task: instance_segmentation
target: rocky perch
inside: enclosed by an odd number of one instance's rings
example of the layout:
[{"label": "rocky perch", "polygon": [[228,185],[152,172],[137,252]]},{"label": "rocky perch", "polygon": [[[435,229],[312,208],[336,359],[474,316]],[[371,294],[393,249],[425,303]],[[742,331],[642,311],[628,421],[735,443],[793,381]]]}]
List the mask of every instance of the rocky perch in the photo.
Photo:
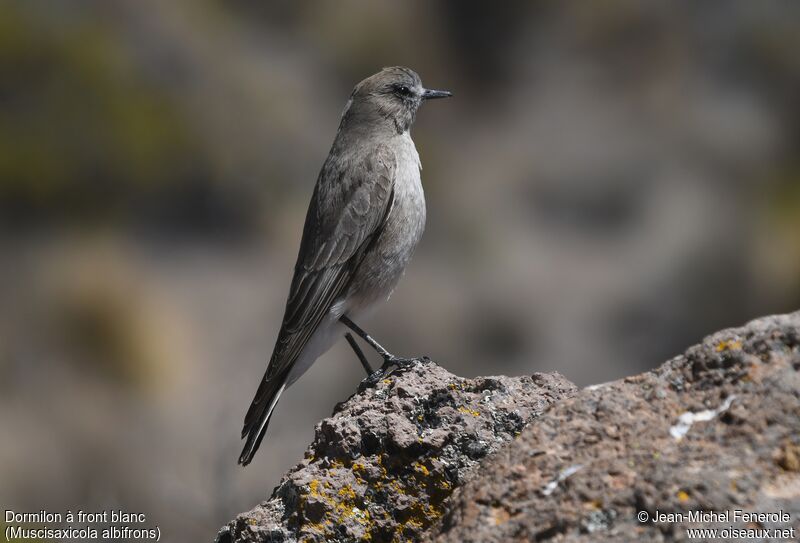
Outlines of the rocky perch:
[{"label": "rocky perch", "polygon": [[[504,542],[509,541],[688,541],[687,527],[752,529],[749,539],[764,540],[766,528],[776,540],[798,540],[800,530],[800,312],[755,320],[743,327],[720,331],[649,373],[579,390],[559,374],[462,379],[427,361],[370,386],[365,385],[317,426],[315,438],[302,462],[285,475],[269,500],[240,515],[220,531],[216,542],[372,541]],[[688,518],[689,512],[729,512],[730,519]],[[756,519],[735,516],[734,510],[780,514]],[[674,515],[659,521],[657,513]]]}]

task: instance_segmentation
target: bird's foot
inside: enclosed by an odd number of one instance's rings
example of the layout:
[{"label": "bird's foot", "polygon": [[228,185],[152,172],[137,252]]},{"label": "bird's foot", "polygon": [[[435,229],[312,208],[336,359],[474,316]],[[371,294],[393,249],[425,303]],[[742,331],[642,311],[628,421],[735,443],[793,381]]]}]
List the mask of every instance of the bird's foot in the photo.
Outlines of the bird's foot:
[{"label": "bird's foot", "polygon": [[394,373],[395,370],[404,370],[409,368],[420,362],[429,362],[430,358],[426,356],[410,358],[399,357],[389,354],[383,357],[384,361],[382,366],[367,377],[365,381],[370,384],[375,384],[382,379]]},{"label": "bird's foot", "polygon": [[409,358],[397,357],[393,355],[388,356],[384,357],[384,362],[381,369],[388,368],[394,366],[399,369],[408,367],[422,360],[419,358]]}]

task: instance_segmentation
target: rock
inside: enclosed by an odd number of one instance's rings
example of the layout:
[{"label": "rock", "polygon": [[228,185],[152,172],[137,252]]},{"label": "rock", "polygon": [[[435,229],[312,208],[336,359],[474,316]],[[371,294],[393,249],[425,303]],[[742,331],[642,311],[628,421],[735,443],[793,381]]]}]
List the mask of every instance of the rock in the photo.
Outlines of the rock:
[{"label": "rock", "polygon": [[[796,540],[800,534],[800,373],[800,313],[756,320],[743,327],[718,332],[652,372],[605,385],[589,387],[560,402],[529,425],[515,441],[481,465],[480,475],[455,492],[448,503],[446,516],[425,537],[433,542],[569,541],[688,541],[686,527],[795,528],[785,539]],[[732,512],[729,522],[652,522],[657,511],[665,514],[698,511]],[[733,517],[735,509],[751,512],[789,513],[790,521],[773,519],[749,524]],[[644,512],[650,521],[639,522],[636,517]],[[757,534],[747,540],[766,539]]]},{"label": "rock", "polygon": [[[741,328],[720,331],[649,373],[579,390],[558,374],[462,379],[427,361],[370,387],[363,384],[352,398],[336,407],[332,417],[319,423],[305,459],[285,476],[268,501],[239,516],[219,533],[218,542],[363,541],[495,542],[518,541],[688,541],[687,527],[795,530],[784,538],[797,540],[800,529],[800,312],[756,320]],[[703,520],[656,519],[656,514],[688,514],[694,511],[728,512],[730,519]],[[754,522],[735,516],[734,511],[789,514]],[[764,539],[764,535],[751,532],[750,540]]]},{"label": "rock", "polygon": [[454,489],[470,479],[483,459],[517,436],[527,424],[555,402],[576,392],[576,387],[558,374],[538,374],[516,378],[504,377],[460,378],[429,361],[422,361],[409,369],[398,372],[372,386],[362,384],[355,395],[335,408],[333,415],[317,424],[314,441],[307,450],[304,460],[286,474],[268,501],[239,516],[220,532],[217,542],[370,541],[416,540],[442,516],[444,504]]}]

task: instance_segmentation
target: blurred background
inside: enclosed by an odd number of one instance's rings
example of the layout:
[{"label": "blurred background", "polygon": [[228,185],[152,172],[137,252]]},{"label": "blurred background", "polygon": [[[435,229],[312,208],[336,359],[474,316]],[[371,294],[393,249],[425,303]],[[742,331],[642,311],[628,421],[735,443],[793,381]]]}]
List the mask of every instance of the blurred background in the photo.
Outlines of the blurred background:
[{"label": "blurred background", "polygon": [[65,3],[28,0],[0,3],[0,505],[17,511],[115,508],[145,513],[169,541],[210,541],[222,523],[266,497],[283,472],[300,459],[317,422],[354,391],[363,372],[343,340],[282,398],[258,456],[248,469],[236,467],[242,419],[271,352],[282,314],[309,196],[353,84],[387,65],[406,64],[419,72],[427,86],[452,90],[456,98],[423,106],[413,132],[423,163],[429,218],[423,242],[391,302],[362,324],[397,354],[426,354],[461,376],[559,371],[582,386],[653,368],[712,331],[800,305],[800,2],[508,2],[497,8],[478,1],[345,2],[100,0]]}]

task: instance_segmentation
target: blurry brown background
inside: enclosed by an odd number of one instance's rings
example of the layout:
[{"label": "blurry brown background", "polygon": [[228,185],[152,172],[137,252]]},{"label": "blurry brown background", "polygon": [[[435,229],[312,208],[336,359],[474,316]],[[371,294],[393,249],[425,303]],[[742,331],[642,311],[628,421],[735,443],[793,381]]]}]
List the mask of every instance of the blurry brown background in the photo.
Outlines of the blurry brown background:
[{"label": "blurry brown background", "polygon": [[399,354],[427,354],[461,376],[558,370],[580,385],[606,381],[653,367],[711,331],[761,315],[800,308],[800,2],[529,2],[490,4],[454,0],[438,2],[165,2],[157,0],[50,2],[19,0],[0,4],[0,505],[20,511],[117,508],[146,513],[168,541],[208,541],[228,518],[267,496],[280,474],[300,458],[318,420],[352,393],[363,375],[342,341],[281,399],[262,449],[249,469],[236,467],[242,418],[269,357],[282,313],[308,199],[353,84],[386,65],[403,64],[418,70],[427,85],[454,91],[454,99],[423,106],[413,131],[424,167],[430,221],[422,245],[392,301],[363,325]]}]

